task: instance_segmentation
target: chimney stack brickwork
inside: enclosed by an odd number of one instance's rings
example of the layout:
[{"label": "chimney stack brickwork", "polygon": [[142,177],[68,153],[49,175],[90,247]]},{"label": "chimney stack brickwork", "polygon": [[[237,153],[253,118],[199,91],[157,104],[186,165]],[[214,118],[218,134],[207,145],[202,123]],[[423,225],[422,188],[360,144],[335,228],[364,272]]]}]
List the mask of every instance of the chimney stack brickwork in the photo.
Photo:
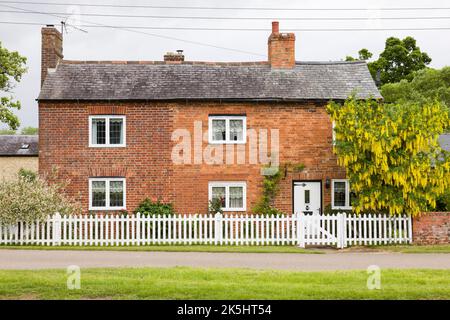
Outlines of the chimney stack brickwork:
[{"label": "chimney stack brickwork", "polygon": [[272,68],[277,69],[290,69],[295,67],[295,33],[279,33],[279,23],[275,21],[272,24],[272,32],[268,40],[268,59],[270,64]]},{"label": "chimney stack brickwork", "polygon": [[42,28],[41,33],[42,38],[41,49],[41,87],[48,73],[48,68],[55,68],[58,64],[63,58],[63,40],[62,35],[55,27],[51,26],[46,27]]},{"label": "chimney stack brickwork", "polygon": [[167,63],[171,64],[175,64],[180,63],[184,61],[184,56],[181,50],[178,50],[176,53],[172,52],[167,52],[164,56],[164,61]]}]

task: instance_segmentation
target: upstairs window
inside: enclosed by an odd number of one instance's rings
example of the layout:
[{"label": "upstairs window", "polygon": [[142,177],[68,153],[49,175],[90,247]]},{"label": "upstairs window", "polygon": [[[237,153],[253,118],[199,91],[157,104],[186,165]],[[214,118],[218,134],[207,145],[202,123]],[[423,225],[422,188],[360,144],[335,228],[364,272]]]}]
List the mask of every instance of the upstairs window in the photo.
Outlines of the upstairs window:
[{"label": "upstairs window", "polygon": [[89,119],[89,147],[125,147],[126,144],[125,139],[126,125],[125,116],[105,116],[90,116]]},{"label": "upstairs window", "polygon": [[246,211],[246,182],[209,182],[209,200],[211,201],[216,199],[220,199],[222,203],[222,211]]},{"label": "upstairs window", "polygon": [[125,201],[125,178],[89,178],[89,210],[121,210],[126,208]]},{"label": "upstairs window", "polygon": [[227,116],[209,116],[209,143],[216,144],[241,144],[246,143],[246,116]]},{"label": "upstairs window", "polygon": [[346,179],[332,179],[332,209],[352,210],[351,204],[353,196],[350,190],[349,181]]}]

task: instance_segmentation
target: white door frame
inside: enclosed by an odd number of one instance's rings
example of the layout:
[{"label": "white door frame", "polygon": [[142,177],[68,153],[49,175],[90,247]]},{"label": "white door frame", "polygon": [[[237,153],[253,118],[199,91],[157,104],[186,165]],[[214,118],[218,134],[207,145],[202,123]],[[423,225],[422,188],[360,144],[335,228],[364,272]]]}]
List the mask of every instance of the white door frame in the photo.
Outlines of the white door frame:
[{"label": "white door frame", "polygon": [[319,200],[320,198],[320,215],[323,211],[323,197],[322,180],[294,180],[292,184],[292,212],[295,213],[295,186],[300,184],[303,183],[319,183],[320,189]]}]

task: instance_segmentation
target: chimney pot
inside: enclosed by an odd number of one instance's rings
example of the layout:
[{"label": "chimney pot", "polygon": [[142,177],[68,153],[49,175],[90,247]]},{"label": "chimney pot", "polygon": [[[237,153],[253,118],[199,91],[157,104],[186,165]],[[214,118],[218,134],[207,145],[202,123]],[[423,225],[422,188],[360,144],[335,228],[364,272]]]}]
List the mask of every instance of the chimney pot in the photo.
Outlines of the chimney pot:
[{"label": "chimney pot", "polygon": [[276,34],[279,33],[279,22],[277,21],[273,21],[272,24],[272,33]]}]

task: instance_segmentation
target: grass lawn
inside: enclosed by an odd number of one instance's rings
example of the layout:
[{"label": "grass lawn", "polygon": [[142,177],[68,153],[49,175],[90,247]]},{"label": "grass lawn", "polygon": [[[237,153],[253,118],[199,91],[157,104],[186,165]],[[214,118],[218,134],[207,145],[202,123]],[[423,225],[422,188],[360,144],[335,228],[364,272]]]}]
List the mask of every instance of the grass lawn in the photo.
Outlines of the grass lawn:
[{"label": "grass lawn", "polygon": [[260,271],[245,269],[204,269],[181,267],[174,268],[151,268],[81,269],[81,290],[67,290],[66,285],[67,278],[65,270],[0,270],[0,299],[450,299],[450,270],[428,270],[420,269],[398,270],[381,270],[381,290],[368,290],[366,286],[367,276],[366,271],[301,272],[279,271]]},{"label": "grass lawn", "polygon": [[323,253],[322,251],[311,249],[304,249],[294,246],[234,246],[226,245],[222,246],[208,245],[162,245],[140,246],[15,246],[0,246],[0,249],[10,249],[43,250],[86,250],[119,251],[156,251],[179,252],[230,252],[253,253]]}]

